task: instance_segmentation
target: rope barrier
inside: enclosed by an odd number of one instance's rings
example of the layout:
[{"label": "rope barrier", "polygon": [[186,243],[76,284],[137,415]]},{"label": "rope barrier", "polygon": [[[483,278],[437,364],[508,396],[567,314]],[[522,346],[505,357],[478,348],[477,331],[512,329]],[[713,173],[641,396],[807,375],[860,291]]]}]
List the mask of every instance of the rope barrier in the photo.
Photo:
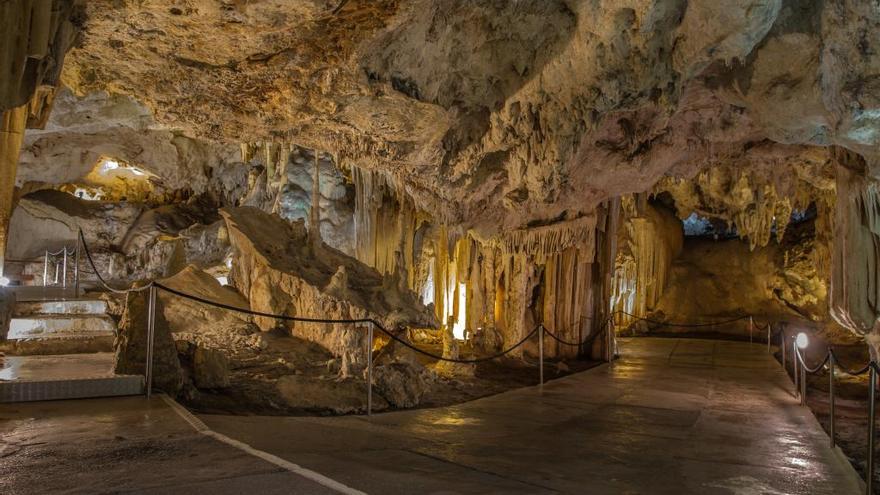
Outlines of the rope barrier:
[{"label": "rope barrier", "polygon": [[642,317],[620,310],[618,310],[613,314],[622,314],[638,320],[661,326],[668,326],[688,328],[706,327],[726,324],[744,320],[750,317],[749,315],[744,315],[728,320],[710,323],[695,324],[681,323],[669,323]]},{"label": "rope barrier", "polygon": [[83,249],[87,259],[93,270],[93,272],[101,285],[106,289],[111,292],[119,294],[127,294],[131,292],[141,292],[147,290],[155,284],[155,282],[151,282],[144,286],[139,288],[117,289],[109,285],[102,276],[94,262],[83,233],[80,228],[79,233],[80,242],[82,243]]},{"label": "rope barrier", "polygon": [[197,296],[185,293],[169,287],[158,282],[151,282],[155,287],[180,297],[198,302],[204,304],[228,310],[256,316],[270,318],[287,321],[292,321],[316,323],[336,323],[345,324],[372,323],[377,324],[374,320],[368,318],[360,319],[327,319],[303,317],[279,314],[269,313],[248,309],[238,307],[210,300]]},{"label": "rope barrier", "polygon": [[385,328],[378,322],[370,318],[356,319],[330,319],[303,317],[262,312],[238,307],[210,300],[174,289],[158,282],[153,281],[141,288],[117,289],[110,287],[99,273],[81,231],[80,236],[86,256],[100,283],[108,290],[118,293],[139,292],[154,287],[180,297],[204,304],[227,310],[256,316],[288,321],[292,321],[327,324],[346,324],[369,323],[374,325],[379,330],[387,335],[393,340],[419,353],[438,360],[463,364],[472,364],[489,361],[502,357],[519,347],[538,332],[540,326],[536,326],[532,331],[511,347],[492,356],[470,359],[447,358],[421,349],[401,338]]},{"label": "rope barrier", "polygon": [[833,347],[829,351],[829,355],[833,355],[836,364],[839,369],[845,373],[852,376],[857,376],[862,375],[868,372],[873,362],[870,362],[862,368],[855,371],[849,369],[843,366],[834,352]]},{"label": "rope barrier", "polygon": [[251,315],[289,321],[332,324],[336,323],[345,324],[370,323],[397,342],[412,350],[437,360],[462,364],[471,364],[493,360],[504,356],[522,345],[539,330],[540,325],[535,327],[532,331],[511,347],[492,356],[470,359],[447,358],[421,349],[391,332],[378,322],[370,318],[358,319],[326,319],[303,317],[268,313],[237,307],[191,295],[154,282],[156,287],[169,293],[207,305]]},{"label": "rope barrier", "polygon": [[585,346],[591,344],[601,333],[601,331],[597,332],[594,332],[589,336],[582,342],[572,342],[566,341],[557,336],[555,333],[545,327],[544,328],[544,332],[561,345],[565,345],[575,347]]},{"label": "rope barrier", "polygon": [[825,357],[821,363],[815,367],[811,368],[812,367],[807,366],[803,356],[801,353],[800,349],[796,348],[797,356],[801,363],[804,369],[809,373],[814,374],[821,370],[828,363],[831,356],[830,352],[826,353]]}]

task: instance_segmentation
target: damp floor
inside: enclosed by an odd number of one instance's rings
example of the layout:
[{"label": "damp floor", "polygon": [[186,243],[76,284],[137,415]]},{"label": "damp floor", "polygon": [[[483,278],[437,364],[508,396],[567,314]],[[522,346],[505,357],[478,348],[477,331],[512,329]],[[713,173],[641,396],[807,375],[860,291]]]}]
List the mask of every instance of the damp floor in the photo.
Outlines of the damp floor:
[{"label": "damp floor", "polygon": [[[792,384],[763,346],[734,342],[667,338],[622,340],[620,361],[548,382],[545,386],[520,389],[456,406],[381,414],[369,417],[280,417],[199,415],[200,419],[215,432],[335,481],[348,493],[400,494],[567,493],[617,494],[860,494],[859,480],[845,459],[828,445],[828,439],[811,414],[792,397]],[[206,435],[199,434],[162,401],[126,398],[2,405],[0,409],[0,473],[0,493],[335,493],[325,486]]]}]

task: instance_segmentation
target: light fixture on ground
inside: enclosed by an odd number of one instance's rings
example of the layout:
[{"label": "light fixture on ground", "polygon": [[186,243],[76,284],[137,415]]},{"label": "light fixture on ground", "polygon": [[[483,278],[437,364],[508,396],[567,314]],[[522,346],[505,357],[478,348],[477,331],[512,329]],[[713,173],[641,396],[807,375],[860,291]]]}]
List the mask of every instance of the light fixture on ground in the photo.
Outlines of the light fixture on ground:
[{"label": "light fixture on ground", "polygon": [[809,338],[807,334],[803,332],[801,332],[797,335],[796,339],[796,343],[799,349],[805,349],[809,344]]},{"label": "light fixture on ground", "polygon": [[4,276],[0,276],[0,287],[5,287],[9,285],[10,284],[10,280],[9,278]]}]

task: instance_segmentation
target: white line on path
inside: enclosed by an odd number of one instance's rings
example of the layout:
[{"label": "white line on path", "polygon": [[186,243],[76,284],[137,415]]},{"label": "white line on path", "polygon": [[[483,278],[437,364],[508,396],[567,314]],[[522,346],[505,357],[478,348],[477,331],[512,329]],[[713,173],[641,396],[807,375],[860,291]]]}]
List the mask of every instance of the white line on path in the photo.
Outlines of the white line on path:
[{"label": "white line on path", "polygon": [[203,422],[169,396],[162,394],[162,399],[180,416],[198,432],[215,439],[282,468],[290,472],[294,473],[345,495],[366,495],[366,493],[350,487],[318,473],[264,451],[258,450],[247,444],[213,431]]}]

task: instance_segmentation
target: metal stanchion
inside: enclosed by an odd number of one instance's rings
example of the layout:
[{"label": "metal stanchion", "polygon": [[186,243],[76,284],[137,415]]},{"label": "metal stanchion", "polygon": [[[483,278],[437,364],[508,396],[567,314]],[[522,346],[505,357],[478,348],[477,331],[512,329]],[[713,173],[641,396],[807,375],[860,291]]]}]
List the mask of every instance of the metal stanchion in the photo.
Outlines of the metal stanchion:
[{"label": "metal stanchion", "polygon": [[579,358],[583,356],[583,336],[582,338],[583,330],[583,319],[579,319],[578,324],[578,356]]},{"label": "metal stanchion", "polygon": [[48,284],[48,267],[49,253],[47,249],[45,252],[44,261],[43,281],[43,285],[45,288]]},{"label": "metal stanchion", "polygon": [[80,286],[79,279],[80,250],[80,240],[78,236],[75,250],[74,273],[74,297],[77,298],[79,297],[79,290]]},{"label": "metal stanchion", "polygon": [[157,290],[154,286],[149,288],[148,299],[147,342],[145,372],[145,389],[146,397],[150,398],[152,390],[153,358],[154,338],[156,303],[156,292]]},{"label": "metal stanchion", "polygon": [[786,348],[787,349],[786,339],[784,327],[781,329],[780,338],[781,340],[780,345],[782,356],[782,362],[783,370],[787,371],[787,359],[786,352],[787,354]]},{"label": "metal stanchion", "polygon": [[798,358],[800,362],[801,366],[800,365],[801,378],[800,383],[801,387],[800,398],[801,405],[806,405],[806,388],[807,374],[805,361],[803,355],[798,351]]},{"label": "metal stanchion", "polygon": [[798,362],[797,347],[796,341],[797,340],[793,339],[792,344],[792,369],[794,381],[795,389],[795,395],[796,397],[800,395],[800,388],[799,377],[800,373],[797,366]]},{"label": "metal stanchion", "polygon": [[543,324],[539,324],[539,381],[541,388],[544,383],[544,328]]},{"label": "metal stanchion", "polygon": [[829,426],[830,444],[833,449],[835,446],[835,372],[835,355],[829,350],[830,355],[829,360]]},{"label": "metal stanchion", "polygon": [[63,271],[62,280],[62,287],[65,288],[68,286],[66,285],[67,279],[67,263],[68,255],[66,246],[64,246],[62,250],[63,252],[63,265],[62,273]]},{"label": "metal stanchion", "polygon": [[372,416],[372,374],[373,368],[372,355],[373,333],[373,322],[368,322],[367,355],[367,415]]},{"label": "metal stanchion", "polygon": [[753,319],[750,315],[749,320],[749,328],[750,344],[754,343],[753,342],[753,334],[754,326]]},{"label": "metal stanchion", "polygon": [[869,376],[869,408],[868,447],[866,471],[865,475],[866,483],[866,495],[873,495],[874,463],[875,416],[875,410],[876,382],[877,376],[875,367],[871,364]]}]

